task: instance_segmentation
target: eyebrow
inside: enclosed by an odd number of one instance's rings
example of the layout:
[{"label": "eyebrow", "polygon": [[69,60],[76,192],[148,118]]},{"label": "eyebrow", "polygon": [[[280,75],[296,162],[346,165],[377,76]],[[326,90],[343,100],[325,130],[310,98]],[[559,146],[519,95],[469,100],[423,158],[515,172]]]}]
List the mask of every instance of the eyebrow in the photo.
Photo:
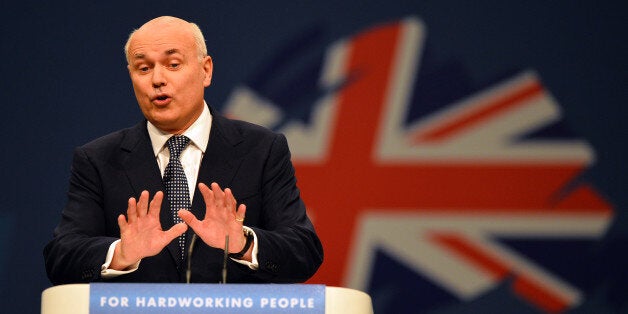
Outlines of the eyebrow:
[{"label": "eyebrow", "polygon": [[175,54],[180,53],[180,50],[175,48],[171,49],[170,49],[165,52],[165,54],[169,56]]},{"label": "eyebrow", "polygon": [[[179,49],[173,48],[174,49],[169,49],[165,51],[165,55],[170,56],[179,53],[179,54],[181,53]],[[147,56],[143,53],[137,53],[133,55],[134,59],[143,59]]]}]

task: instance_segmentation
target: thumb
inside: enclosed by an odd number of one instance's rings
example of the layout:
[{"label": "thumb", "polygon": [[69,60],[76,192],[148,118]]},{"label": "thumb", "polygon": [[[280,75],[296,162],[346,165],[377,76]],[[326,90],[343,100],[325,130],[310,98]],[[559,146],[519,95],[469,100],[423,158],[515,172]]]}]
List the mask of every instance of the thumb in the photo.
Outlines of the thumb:
[{"label": "thumb", "polygon": [[165,232],[169,242],[182,234],[187,231],[188,226],[184,223],[179,223],[177,224],[176,224],[166,231]]},{"label": "thumb", "polygon": [[194,216],[194,214],[187,210],[179,210],[178,213],[179,217],[188,225],[193,229],[201,222]]}]

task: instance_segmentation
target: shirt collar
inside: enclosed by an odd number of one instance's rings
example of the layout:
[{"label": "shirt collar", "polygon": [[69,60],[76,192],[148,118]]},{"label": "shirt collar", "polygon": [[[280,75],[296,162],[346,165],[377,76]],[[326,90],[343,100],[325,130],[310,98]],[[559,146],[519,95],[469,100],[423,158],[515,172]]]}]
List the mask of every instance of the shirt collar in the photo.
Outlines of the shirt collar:
[{"label": "shirt collar", "polygon": [[[192,144],[199,148],[204,154],[206,149],[212,122],[212,116],[206,103],[204,103],[204,107],[200,117],[182,134],[190,138]],[[164,149],[167,141],[172,135],[159,129],[149,121],[146,123],[154,154],[156,156]]]}]

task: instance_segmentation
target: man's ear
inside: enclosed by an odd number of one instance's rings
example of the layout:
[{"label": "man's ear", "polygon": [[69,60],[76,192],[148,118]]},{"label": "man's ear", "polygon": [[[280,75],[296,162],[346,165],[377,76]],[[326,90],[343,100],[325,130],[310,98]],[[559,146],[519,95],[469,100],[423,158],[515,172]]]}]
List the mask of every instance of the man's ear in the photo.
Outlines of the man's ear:
[{"label": "man's ear", "polygon": [[205,87],[208,87],[211,83],[212,76],[213,72],[213,64],[212,59],[210,56],[206,56],[203,60],[202,66],[203,68],[205,77],[203,82]]}]

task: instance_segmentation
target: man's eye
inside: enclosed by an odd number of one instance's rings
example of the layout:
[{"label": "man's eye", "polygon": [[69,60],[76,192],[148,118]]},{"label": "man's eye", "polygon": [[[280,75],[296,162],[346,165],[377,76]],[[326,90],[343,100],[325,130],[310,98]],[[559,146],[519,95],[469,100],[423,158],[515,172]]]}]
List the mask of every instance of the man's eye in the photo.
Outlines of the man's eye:
[{"label": "man's eye", "polygon": [[137,68],[139,69],[139,71],[143,72],[147,72],[149,71],[149,67],[145,66]]},{"label": "man's eye", "polygon": [[172,68],[177,68],[181,65],[177,63],[173,63],[169,66]]}]

